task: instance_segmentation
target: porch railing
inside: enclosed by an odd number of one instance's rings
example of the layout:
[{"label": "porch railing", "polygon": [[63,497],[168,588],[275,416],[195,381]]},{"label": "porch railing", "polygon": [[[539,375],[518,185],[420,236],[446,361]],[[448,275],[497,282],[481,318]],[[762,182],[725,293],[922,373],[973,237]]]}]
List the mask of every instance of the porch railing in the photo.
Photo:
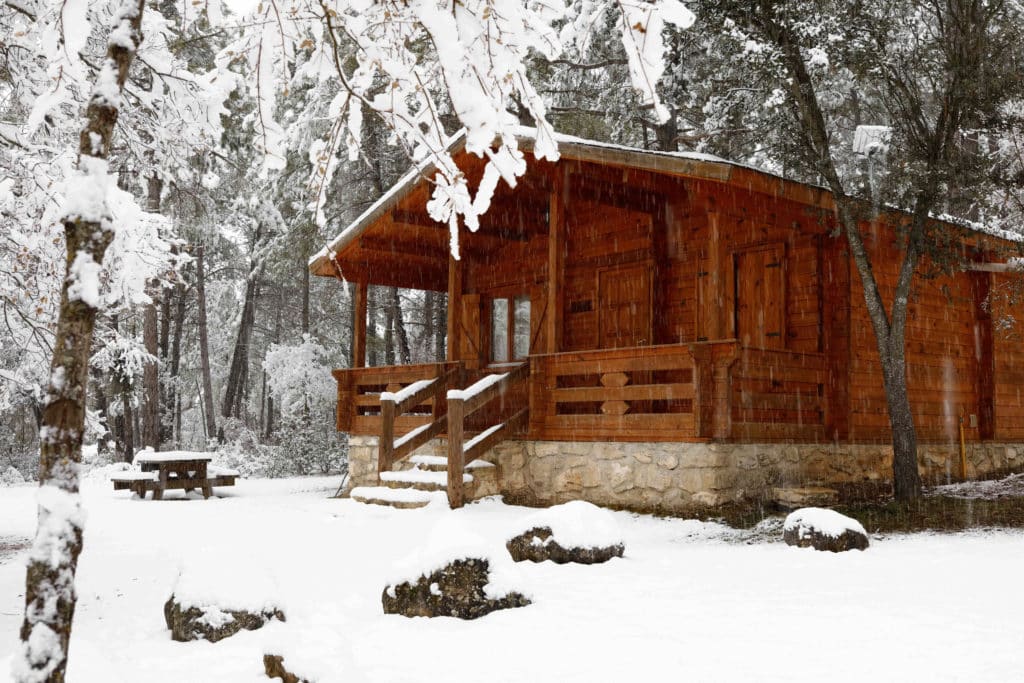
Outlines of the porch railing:
[{"label": "porch railing", "polygon": [[531,357],[530,415],[530,433],[542,438],[556,440],[609,440],[622,441],[697,440],[701,397],[711,399],[709,386],[701,393],[691,348],[685,344],[550,354]]},{"label": "porch railing", "polygon": [[[402,366],[354,368],[333,370],[333,375],[337,381],[338,401],[336,419],[338,430],[360,435],[380,435],[382,430],[382,415],[381,394],[387,392],[398,392],[413,383],[445,376],[451,369],[462,368],[460,363],[432,363]],[[395,432],[404,433],[431,423],[445,413],[443,392],[436,396],[429,392],[415,405],[404,405],[401,413],[396,413],[393,428]]]},{"label": "porch railing", "polygon": [[523,363],[504,373],[487,375],[463,390],[451,390],[447,391],[448,427],[448,497],[451,508],[461,507],[463,503],[463,475],[465,463],[470,462],[487,451],[499,442],[520,431],[527,421],[528,410],[525,406],[515,412],[507,419],[487,427],[469,440],[464,439],[467,418],[497,399],[515,394],[517,386],[529,378],[529,364]]},{"label": "porch railing", "polygon": [[[442,369],[443,374],[433,378],[418,380],[395,392],[382,392],[379,396],[381,419],[381,428],[378,449],[378,473],[390,470],[395,463],[403,459],[447,429],[447,415],[441,405],[446,391],[461,375],[461,368],[457,366]],[[416,427],[399,437],[395,436],[396,421],[407,412],[423,405],[429,405],[433,408],[431,421]]]}]

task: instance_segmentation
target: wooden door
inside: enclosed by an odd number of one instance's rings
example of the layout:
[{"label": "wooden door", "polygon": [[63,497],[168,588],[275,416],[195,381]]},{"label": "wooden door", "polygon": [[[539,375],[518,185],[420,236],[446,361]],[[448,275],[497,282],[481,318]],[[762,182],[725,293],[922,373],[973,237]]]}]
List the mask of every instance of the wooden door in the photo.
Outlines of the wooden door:
[{"label": "wooden door", "polygon": [[598,348],[618,348],[651,345],[652,278],[650,265],[643,264],[599,271],[598,296]]},{"label": "wooden door", "polygon": [[785,348],[784,315],[785,309],[784,275],[784,245],[771,245],[738,252],[735,256],[735,303],[736,335],[742,346],[760,348]]}]

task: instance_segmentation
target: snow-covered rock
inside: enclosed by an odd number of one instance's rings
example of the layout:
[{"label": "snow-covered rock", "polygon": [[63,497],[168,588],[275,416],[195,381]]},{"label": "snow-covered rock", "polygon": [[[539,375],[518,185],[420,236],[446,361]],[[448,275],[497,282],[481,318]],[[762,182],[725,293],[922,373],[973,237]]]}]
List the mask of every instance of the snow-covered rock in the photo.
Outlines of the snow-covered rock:
[{"label": "snow-covered rock", "polygon": [[550,560],[560,564],[569,563],[593,564],[607,561],[613,557],[622,557],[625,547],[621,533],[612,514],[606,510],[584,501],[573,501],[543,510],[526,518],[507,539],[506,547],[514,560],[540,562]]},{"label": "snow-covered rock", "polygon": [[259,629],[272,619],[285,620],[285,616],[276,598],[277,590],[269,576],[250,567],[240,569],[226,557],[204,556],[202,560],[193,560],[182,569],[171,596],[164,605],[165,620],[174,640],[182,642],[200,639],[216,642],[242,631]]},{"label": "snow-covered rock", "polygon": [[460,521],[448,518],[438,523],[424,545],[397,566],[394,576],[383,591],[382,602],[385,613],[409,616],[449,616],[465,619],[475,619],[496,610],[530,605],[529,598],[513,588],[518,582],[518,574],[501,546],[468,532]]},{"label": "snow-covered rock", "polygon": [[448,616],[464,619],[476,619],[496,610],[527,606],[531,601],[519,592],[511,591],[497,597],[490,597],[487,589],[490,582],[490,560],[481,558],[468,557],[453,560],[441,568],[414,581],[408,581],[387,587],[382,594],[383,611],[388,614],[401,614],[408,617],[423,616],[427,617]]},{"label": "snow-covered rock", "polygon": [[856,520],[829,509],[810,507],[793,511],[785,520],[783,532],[784,541],[789,545],[800,547],[811,547],[823,551],[840,552],[853,549],[864,550],[869,546],[868,536],[862,525]]}]

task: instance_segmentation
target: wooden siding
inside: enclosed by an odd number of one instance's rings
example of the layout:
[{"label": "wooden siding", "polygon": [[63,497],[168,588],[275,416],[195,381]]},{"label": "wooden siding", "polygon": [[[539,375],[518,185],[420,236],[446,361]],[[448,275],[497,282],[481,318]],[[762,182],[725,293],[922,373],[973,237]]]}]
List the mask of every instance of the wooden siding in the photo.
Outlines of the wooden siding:
[{"label": "wooden siding", "polygon": [[[948,275],[929,276],[933,266],[926,262],[919,267],[910,296],[906,340],[908,389],[919,441],[959,443],[959,419],[964,418],[965,437],[972,441],[979,439],[978,348],[975,341],[980,319],[969,273],[958,272]],[[849,378],[850,402],[850,438],[854,441],[890,441],[891,435],[875,335],[867,310],[859,277],[855,273],[851,279],[851,345]],[[882,230],[868,243],[876,265],[875,276],[884,301],[891,302],[902,255],[893,243],[892,233]]]}]

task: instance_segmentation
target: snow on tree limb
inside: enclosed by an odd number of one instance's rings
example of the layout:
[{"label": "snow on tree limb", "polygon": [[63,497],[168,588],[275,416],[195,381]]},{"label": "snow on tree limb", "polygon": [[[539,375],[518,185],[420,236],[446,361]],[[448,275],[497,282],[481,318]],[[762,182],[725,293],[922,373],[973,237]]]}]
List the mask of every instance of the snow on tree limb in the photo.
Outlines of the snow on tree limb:
[{"label": "snow on tree limb", "polygon": [[[415,166],[429,159],[434,189],[426,210],[433,219],[451,226],[453,255],[458,256],[458,224],[475,231],[500,178],[512,187],[527,167],[513,131],[521,122],[510,109],[523,109],[538,128],[533,154],[539,159],[558,160],[558,153],[545,102],[529,80],[526,63],[533,54],[555,61],[568,49],[586,51],[594,37],[589,34],[598,17],[614,11],[629,62],[632,84],[660,121],[669,117],[655,90],[664,68],[662,32],[667,23],[688,28],[694,17],[678,0],[576,0],[568,6],[558,0],[498,2],[494,0],[382,0],[268,0],[257,11],[264,28],[258,37],[246,34],[224,51],[231,54],[246,54],[257,73],[258,126],[265,170],[281,166],[281,130],[271,117],[275,98],[299,79],[337,82],[343,90],[331,107],[334,124],[325,137],[310,148],[312,213],[318,226],[326,221],[323,208],[336,154],[344,144],[350,153],[359,146],[361,117],[364,109],[380,115]],[[473,189],[448,150],[451,122],[444,113],[449,106],[465,133],[465,151],[486,159],[483,181]],[[293,75],[287,72],[292,59],[300,62]]]}]

